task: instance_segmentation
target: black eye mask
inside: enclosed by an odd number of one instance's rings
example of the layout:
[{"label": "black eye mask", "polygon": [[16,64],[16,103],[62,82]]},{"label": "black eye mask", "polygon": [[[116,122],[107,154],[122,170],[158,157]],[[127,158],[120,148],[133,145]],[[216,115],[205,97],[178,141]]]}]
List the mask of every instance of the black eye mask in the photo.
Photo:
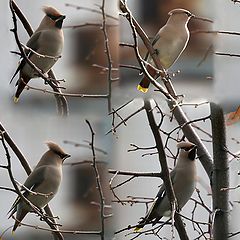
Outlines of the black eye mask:
[{"label": "black eye mask", "polygon": [[188,156],[188,157],[190,160],[194,160],[196,156],[197,150],[197,149],[198,148],[194,147],[189,151]]},{"label": "black eye mask", "polygon": [[183,151],[188,151],[192,149],[194,147],[191,146],[189,147],[182,147],[181,149],[185,150]]},{"label": "black eye mask", "polygon": [[46,15],[53,20],[54,21],[55,21],[60,17],[62,16],[56,16],[49,14]]}]

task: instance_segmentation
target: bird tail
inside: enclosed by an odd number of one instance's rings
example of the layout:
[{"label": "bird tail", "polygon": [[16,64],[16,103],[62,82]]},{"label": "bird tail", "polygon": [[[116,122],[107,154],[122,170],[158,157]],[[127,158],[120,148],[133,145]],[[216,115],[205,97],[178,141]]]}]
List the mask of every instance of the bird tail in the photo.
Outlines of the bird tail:
[{"label": "bird tail", "polygon": [[18,205],[20,201],[20,197],[17,197],[16,200],[15,200],[7,214],[9,214],[9,217],[8,218],[12,217],[13,215],[17,210],[17,205]]},{"label": "bird tail", "polygon": [[142,228],[143,227],[135,227],[134,230],[134,232],[140,232]]},{"label": "bird tail", "polygon": [[144,219],[140,221],[136,227],[134,228],[134,232],[140,232],[141,230],[145,225],[148,221],[147,218],[144,218]]},{"label": "bird tail", "polygon": [[12,233],[13,235],[19,225],[21,224],[21,222],[28,212],[27,210],[23,209],[20,211],[20,209],[17,213],[15,222],[12,230]]},{"label": "bird tail", "polygon": [[[149,80],[145,75],[139,84],[138,83],[137,89],[142,92],[145,93],[147,92],[150,84],[150,81]],[[150,65],[148,65],[147,68],[148,73],[153,77],[155,77],[156,73],[157,73],[155,69]]]},{"label": "bird tail", "polygon": [[14,96],[14,101],[16,104],[19,100],[19,98],[22,92],[29,81],[31,79],[27,78],[23,78],[25,79],[23,80],[22,76],[17,82],[16,84],[17,86],[17,90]]}]

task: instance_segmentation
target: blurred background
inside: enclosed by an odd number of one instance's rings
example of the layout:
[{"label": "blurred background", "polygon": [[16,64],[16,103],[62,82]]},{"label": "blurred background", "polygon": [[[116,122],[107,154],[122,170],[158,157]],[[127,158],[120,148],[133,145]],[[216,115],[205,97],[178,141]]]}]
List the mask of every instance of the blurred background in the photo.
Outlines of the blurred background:
[{"label": "blurred background", "polygon": [[[154,144],[144,111],[130,120],[127,125],[119,128],[116,136],[104,135],[111,127],[111,116],[107,116],[108,112],[106,99],[68,98],[70,117],[63,119],[56,116],[54,96],[31,90],[24,91],[18,104],[13,103],[12,98],[15,91],[14,84],[8,85],[17,65],[18,57],[9,52],[18,50],[13,35],[9,30],[13,25],[7,1],[0,1],[0,18],[1,50],[0,65],[2,80],[0,91],[0,120],[27,158],[33,168],[47,148],[43,145],[45,140],[54,140],[72,155],[68,163],[91,160],[91,151],[85,148],[76,147],[70,144],[64,144],[64,139],[81,143],[91,138],[90,132],[85,122],[86,118],[91,122],[96,133],[96,146],[102,148],[108,154],[96,153],[107,203],[111,203],[113,197],[109,191],[108,180],[112,177],[107,174],[108,167],[119,170],[153,172],[159,169],[158,160],[155,155],[142,157],[143,152],[127,153],[131,143],[147,147]],[[103,34],[99,26],[91,26],[102,23],[101,14],[65,4],[74,4],[81,7],[98,10],[102,0],[89,1],[79,0],[62,1],[52,0],[41,0],[37,1],[17,0],[18,4],[33,26],[35,30],[44,15],[40,8],[44,5],[52,5],[67,16],[64,22],[65,45],[62,57],[53,68],[58,79],[66,79],[63,85],[68,93],[107,94],[107,70],[103,67],[107,66]],[[193,33],[186,49],[177,62],[169,69],[169,73],[176,73],[172,80],[177,93],[185,95],[184,102],[199,103],[207,100],[221,103],[225,112],[234,111],[239,103],[238,59],[213,55],[212,51],[238,53],[239,37],[230,35],[202,34]],[[112,94],[112,106],[116,108],[134,98],[133,102],[120,112],[124,118],[142,106],[142,97],[153,97],[165,112],[168,112],[166,101],[152,87],[146,95],[137,91],[136,87],[141,78],[138,71],[121,67],[117,70],[118,64],[137,65],[133,49],[119,46],[119,42],[132,43],[132,34],[128,23],[124,17],[118,15],[118,1],[106,0],[106,13],[112,16],[107,19],[109,41],[114,70],[111,75],[120,80],[113,83]],[[128,0],[128,6],[150,38],[154,37],[159,28],[164,25],[168,17],[167,13],[174,8],[185,8],[197,15],[215,20],[213,24],[195,20],[189,23],[189,31],[204,30],[238,31],[240,23],[236,20],[239,15],[240,8],[230,1],[216,0],[210,2],[206,0],[188,1]],[[95,230],[99,228],[99,208],[90,202],[98,202],[98,195],[95,188],[95,179],[90,164],[86,162],[78,165],[66,165],[63,170],[64,178],[60,191],[50,204],[55,214],[59,216],[64,229],[83,230]],[[111,239],[113,232],[130,224],[135,225],[139,218],[145,216],[145,204],[138,204],[133,206],[114,203],[110,212],[114,212],[114,217],[107,220],[107,238]],[[162,181],[152,178],[139,178],[120,188],[117,193],[123,199],[130,195],[154,198]],[[13,224],[13,219],[7,219],[7,213],[15,197],[12,193],[0,191],[0,234]],[[47,233],[24,227],[20,227],[15,234],[14,239],[34,239],[43,239],[52,237]],[[209,185],[207,178],[200,164],[198,164],[199,188],[207,205],[211,207],[211,199],[208,195]],[[209,115],[209,105],[203,105],[197,108],[186,106],[184,110],[191,120]],[[229,148],[234,152],[239,150],[239,145],[230,139],[239,139],[239,123],[227,128]],[[24,182],[26,175],[15,156],[11,152],[14,175],[18,181]],[[231,186],[238,185],[237,172],[239,168],[238,163],[233,161],[231,165]],[[236,232],[239,209],[238,205],[233,205],[231,230]],[[0,183],[4,186],[11,186],[5,170],[1,170]],[[26,43],[29,37],[18,21],[19,35],[22,42]],[[46,226],[30,213],[24,221],[37,225]],[[197,212],[197,219],[207,221],[207,213],[200,208]],[[43,88],[47,88],[41,79],[35,79],[29,84]],[[193,202],[189,202],[182,212],[187,216],[192,212]],[[90,236],[74,235],[66,235],[66,239],[90,239]],[[192,239],[197,236],[190,223],[186,222],[189,233]],[[167,131],[175,127],[176,123],[167,121],[163,127]],[[232,201],[239,199],[237,191],[232,191],[231,196]],[[139,40],[140,51],[143,57],[147,51]],[[210,131],[210,122],[200,124],[206,131]],[[169,236],[169,227],[162,230],[163,236]],[[13,239],[9,230],[2,239]],[[0,164],[5,164],[5,158],[2,148]],[[171,141],[169,147],[176,153],[175,143]],[[204,60],[206,53],[213,43],[214,48]],[[124,239],[125,234],[118,234],[115,239]],[[210,153],[212,144],[206,143]],[[85,25],[77,28],[70,28],[74,25]],[[206,138],[205,134],[199,133],[202,138]],[[157,239],[153,235],[147,239]],[[131,239],[131,235],[125,239]]]}]

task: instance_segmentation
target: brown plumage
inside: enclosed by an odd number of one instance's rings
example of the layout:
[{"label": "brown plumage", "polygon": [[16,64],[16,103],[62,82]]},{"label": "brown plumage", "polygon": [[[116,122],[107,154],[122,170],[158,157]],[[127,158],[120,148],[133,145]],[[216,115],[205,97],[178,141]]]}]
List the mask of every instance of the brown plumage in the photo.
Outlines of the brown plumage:
[{"label": "brown plumage", "polygon": [[62,155],[66,155],[66,154],[62,148],[58,145],[56,143],[49,141],[47,141],[45,142],[49,149],[50,150],[58,154]]},{"label": "brown plumage", "polygon": [[43,6],[42,8],[43,12],[47,15],[52,15],[57,17],[62,15],[58,10],[50,6]]}]

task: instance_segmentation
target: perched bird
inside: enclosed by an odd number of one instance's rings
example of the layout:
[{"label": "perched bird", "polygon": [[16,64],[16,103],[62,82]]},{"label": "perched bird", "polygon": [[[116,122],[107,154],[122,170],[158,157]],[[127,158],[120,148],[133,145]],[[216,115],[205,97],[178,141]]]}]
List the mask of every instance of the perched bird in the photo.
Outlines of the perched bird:
[{"label": "perched bird", "polygon": [[[196,183],[196,170],[195,159],[197,147],[193,143],[187,142],[180,142],[177,146],[180,151],[177,161],[177,163],[173,170],[171,171],[170,175],[174,190],[177,201],[178,207],[180,210],[185,205],[192,195],[194,191]],[[135,229],[136,233],[148,223],[156,224],[163,216],[170,217],[171,215],[171,208],[170,203],[167,197],[165,187],[166,186],[162,185],[157,195],[151,208],[145,217],[139,223]]]},{"label": "perched bird", "polygon": [[[174,9],[168,13],[170,16],[167,22],[158,32],[152,41],[152,45],[155,50],[158,57],[161,63],[163,68],[167,70],[167,69],[171,67],[185,49],[187,44],[189,40],[189,31],[187,25],[191,17],[195,17],[188,10],[182,9]],[[147,93],[150,82],[145,75],[137,87],[137,89],[142,92]],[[147,64],[147,70],[152,77],[156,76],[157,72],[154,68]],[[154,65],[154,62],[148,52],[145,59],[145,60],[152,65]]]},{"label": "perched bird", "polygon": [[[65,19],[65,15],[63,15],[54,8],[52,7],[46,6],[42,9],[46,14],[42,20],[39,26],[33,34],[27,43],[26,46],[38,53],[46,57],[42,57],[29,50],[26,49],[25,52],[29,59],[35,66],[41,70],[43,74],[48,72],[56,62],[61,55],[64,43],[64,38],[62,28],[63,20]],[[38,72],[31,67],[23,58],[19,65],[10,82],[10,84],[19,71],[19,78],[16,84],[17,88],[14,98],[14,102],[18,102],[21,93],[25,87],[28,82],[33,78],[39,77]]]},{"label": "perched bird", "polygon": [[[70,157],[70,155],[66,153],[55,143],[51,142],[46,142],[49,149],[42,157],[38,163],[35,168],[25,181],[24,186],[27,188],[22,188],[23,194],[33,205],[39,208],[45,207],[49,202],[56,194],[58,190],[62,177],[62,164],[66,158]],[[10,213],[9,218],[16,212],[16,220],[13,229],[13,233],[28,212],[33,212],[32,208],[24,201],[19,197],[18,197],[12,206],[8,213]],[[34,194],[28,191],[27,189],[31,190]]]}]

